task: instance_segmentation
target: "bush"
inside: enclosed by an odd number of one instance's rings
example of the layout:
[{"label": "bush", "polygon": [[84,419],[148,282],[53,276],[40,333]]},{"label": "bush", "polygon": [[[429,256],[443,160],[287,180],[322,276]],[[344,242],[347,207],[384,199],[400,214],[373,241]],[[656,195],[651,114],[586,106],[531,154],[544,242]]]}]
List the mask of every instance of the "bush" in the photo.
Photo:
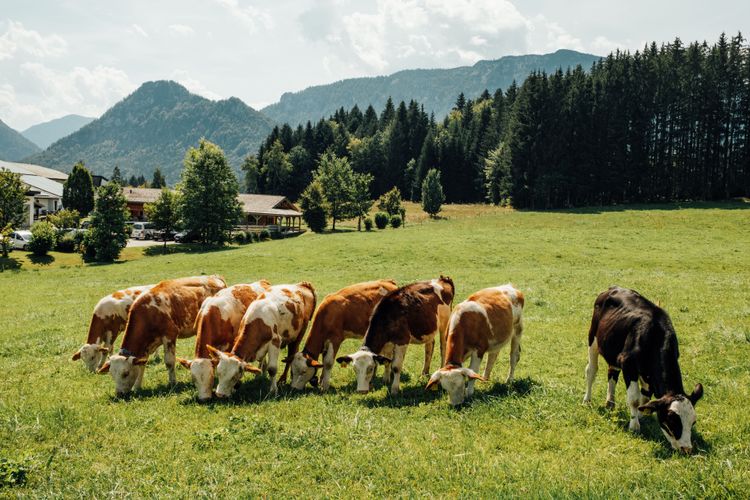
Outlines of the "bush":
[{"label": "bush", "polygon": [[76,241],[73,232],[64,234],[57,240],[56,251],[61,252],[68,253],[72,253],[76,251],[77,247]]},{"label": "bush", "polygon": [[272,240],[277,240],[285,238],[281,231],[273,231],[269,233]]},{"label": "bush", "polygon": [[301,195],[300,202],[300,207],[302,211],[302,218],[308,226],[313,232],[322,232],[325,228],[327,224],[327,213],[329,206],[324,194],[322,184],[318,181],[313,181],[307,187]]},{"label": "bush", "polygon": [[251,231],[246,231],[245,234],[245,243],[248,244],[252,243],[257,241],[255,233]]},{"label": "bush", "polygon": [[80,250],[88,231],[78,231],[73,234],[73,238],[75,243],[76,250]]},{"label": "bush", "polygon": [[364,220],[364,224],[366,232],[367,231],[371,231],[373,227],[373,222],[372,218],[368,217],[367,216]]},{"label": "bush", "polygon": [[246,237],[244,232],[237,232],[232,235],[232,239],[234,243],[242,245],[246,243],[247,242]]},{"label": "bush", "polygon": [[47,255],[47,253],[55,247],[57,236],[56,228],[50,223],[45,221],[34,223],[31,229],[32,239],[29,244],[29,248],[34,255],[41,256]]},{"label": "bush", "polygon": [[259,233],[255,232],[251,232],[252,240],[255,244],[256,243],[260,242],[260,237]]},{"label": "bush", "polygon": [[268,229],[264,229],[260,231],[259,236],[259,240],[262,241],[267,241],[271,239],[271,234]]},{"label": "bush", "polygon": [[400,227],[402,223],[402,219],[400,215],[393,215],[390,219],[390,224],[394,229]]},{"label": "bush", "polygon": [[375,224],[377,228],[381,230],[386,228],[388,224],[388,214],[383,212],[379,212],[375,214],[374,219]]},{"label": "bush", "polygon": [[378,209],[385,212],[390,216],[399,214],[402,207],[401,202],[401,195],[400,191],[396,186],[386,193],[380,196],[378,203]]}]

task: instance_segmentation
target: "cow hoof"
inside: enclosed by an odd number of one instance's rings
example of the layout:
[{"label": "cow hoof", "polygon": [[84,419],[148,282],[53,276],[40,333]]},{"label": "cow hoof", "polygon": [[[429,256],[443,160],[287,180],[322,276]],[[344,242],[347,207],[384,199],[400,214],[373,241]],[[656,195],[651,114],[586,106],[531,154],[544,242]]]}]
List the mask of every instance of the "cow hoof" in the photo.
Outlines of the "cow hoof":
[{"label": "cow hoof", "polygon": [[640,425],[639,423],[636,418],[636,420],[632,420],[629,424],[629,429],[632,433],[637,434],[641,433],[640,432]]},{"label": "cow hoof", "polygon": [[606,401],[605,406],[606,409],[611,410],[615,408],[615,402],[613,401]]},{"label": "cow hoof", "polygon": [[583,401],[582,402],[583,405],[590,405],[591,403],[591,399],[589,398],[584,397]]}]

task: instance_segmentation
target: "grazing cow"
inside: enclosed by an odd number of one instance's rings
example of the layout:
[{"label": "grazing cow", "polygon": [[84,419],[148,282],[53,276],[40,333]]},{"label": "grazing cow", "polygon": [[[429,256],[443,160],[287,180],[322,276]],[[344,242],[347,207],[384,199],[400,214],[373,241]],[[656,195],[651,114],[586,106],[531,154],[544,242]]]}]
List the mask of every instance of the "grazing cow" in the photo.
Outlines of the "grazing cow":
[{"label": "grazing cow", "polygon": [[[586,391],[583,403],[590,403],[592,386],[598,367],[598,355],[603,356],[609,366],[607,400],[607,407],[613,407],[616,382],[621,370],[627,389],[627,401],[631,416],[629,427],[632,432],[640,432],[639,416],[656,412],[661,429],[672,447],[685,453],[692,452],[691,429],[697,419],[694,407],[703,394],[702,384],[696,385],[691,395],[686,395],[678,362],[679,355],[677,337],[670,319],[667,313],[635,291],[614,286],[598,295],[596,300],[588,339],[589,359],[586,369]],[[652,394],[658,399],[650,401]]]},{"label": "grazing cow", "polygon": [[216,370],[218,381],[216,392],[217,397],[229,397],[238,385],[244,371],[249,371],[257,373],[262,371],[249,363],[267,358],[264,362],[264,367],[271,379],[270,393],[277,394],[276,376],[280,349],[288,345],[288,358],[280,381],[285,382],[290,363],[297,349],[315,309],[316,299],[313,286],[307,282],[302,282],[295,285],[281,285],[273,286],[249,306],[241,322],[234,345],[230,353],[220,351],[212,346],[206,346],[219,360]]},{"label": "grazing cow", "polygon": [[[472,397],[475,379],[488,380],[501,348],[510,342],[510,367],[506,383],[512,382],[516,365],[520,358],[524,295],[510,284],[480,290],[458,305],[451,315],[447,335],[445,365],[433,374],[425,388],[428,389],[439,382],[448,393],[451,404],[455,406],[463,403],[465,396]],[[477,374],[485,352],[489,354],[483,377]],[[470,368],[462,367],[462,363],[471,355]]]},{"label": "grazing cow", "polygon": [[97,372],[101,374],[109,372],[114,380],[117,396],[124,396],[141,387],[144,367],[149,357],[160,345],[164,345],[164,358],[169,374],[169,384],[175,384],[175,344],[177,339],[195,336],[195,319],[203,301],[227,286],[222,277],[214,276],[201,276],[162,281],[136,299],[131,307],[120,351],[109,359]]},{"label": "grazing cow", "polygon": [[111,353],[114,342],[119,334],[124,328],[126,324],[129,310],[135,299],[141,294],[151,289],[154,285],[147,285],[128,288],[117,291],[100,299],[94,309],[86,342],[72,357],[73,361],[81,359],[86,367],[93,373],[99,369],[106,359],[106,355]]},{"label": "grazing cow", "polygon": [[391,383],[391,368],[394,373],[390,391],[393,396],[399,392],[400,376],[407,347],[410,343],[425,344],[425,357],[422,375],[429,376],[435,336],[439,333],[442,360],[444,344],[444,338],[455,290],[453,281],[447,277],[442,276],[438,279],[410,284],[388,293],[374,309],[363,345],[358,351],[350,355],[337,358],[342,367],[352,363],[357,379],[357,390],[360,394],[369,392],[371,381],[378,364],[385,364],[384,383]]},{"label": "grazing cow", "polygon": [[[292,381],[291,386],[296,389],[302,389],[313,377],[317,368],[324,367],[320,387],[324,391],[329,388],[332,368],[340,345],[346,338],[364,338],[374,307],[386,294],[398,288],[394,280],[377,280],[351,285],[325,297],[314,316],[308,337],[302,352],[295,354],[291,366]],[[323,354],[323,364],[319,363],[318,358]]]},{"label": "grazing cow", "polygon": [[198,392],[198,400],[203,401],[211,399],[214,382],[214,363],[207,346],[211,345],[221,350],[227,350],[232,347],[241,321],[249,305],[263,293],[270,289],[270,283],[264,279],[250,284],[237,284],[219,291],[216,295],[205,299],[195,320],[195,328],[197,333],[193,360],[176,358],[182,366],[191,371],[192,378]]}]

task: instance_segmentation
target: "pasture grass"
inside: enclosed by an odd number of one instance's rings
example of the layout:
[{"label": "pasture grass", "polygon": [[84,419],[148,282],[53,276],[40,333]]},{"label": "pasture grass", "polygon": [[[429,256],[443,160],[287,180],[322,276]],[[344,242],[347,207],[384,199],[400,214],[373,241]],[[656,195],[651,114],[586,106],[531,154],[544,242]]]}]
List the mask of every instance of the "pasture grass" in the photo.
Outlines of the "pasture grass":
[{"label": "pasture grass", "polygon": [[[0,472],[24,470],[24,482],[0,482],[0,496],[247,497],[265,495],[280,497],[458,497],[520,496],[527,497],[746,497],[750,489],[750,252],[750,204],[738,202],[712,205],[664,206],[553,212],[522,212],[483,206],[446,206],[445,219],[429,220],[410,207],[406,228],[365,233],[314,234],[211,252],[144,257],[142,252],[125,253],[126,262],[105,266],[23,264],[19,271],[0,273],[0,433]],[[298,395],[283,386],[279,398],[269,398],[265,379],[248,377],[233,400],[205,405],[197,404],[188,373],[178,367],[178,385],[169,388],[160,353],[148,365],[142,391],[128,401],[114,399],[110,376],[93,376],[69,358],[84,340],[92,308],[100,297],[118,288],[200,273],[219,273],[232,284],[266,278],[275,283],[313,281],[319,297],[355,282],[391,276],[401,283],[448,274],[455,279],[458,302],[477,289],[511,281],[527,294],[523,348],[514,384],[504,385],[509,353],[502,352],[489,383],[478,384],[473,401],[454,411],[443,393],[423,391],[425,380],[419,377],[423,350],[415,345],[408,350],[400,397],[389,397],[380,381],[369,395],[356,394],[352,369],[334,368],[333,389],[323,396],[310,388]],[[605,410],[606,370],[602,361],[591,407],[582,405],[587,332],[595,296],[612,284],[635,288],[670,312],[680,340],[681,364],[686,387],[702,381],[705,389],[694,434],[695,455],[688,457],[673,454],[654,419],[644,418],[640,437],[628,433],[624,386],[618,385],[616,410]],[[178,342],[178,355],[190,357],[193,340]],[[359,343],[347,340],[341,353],[354,351]]]}]

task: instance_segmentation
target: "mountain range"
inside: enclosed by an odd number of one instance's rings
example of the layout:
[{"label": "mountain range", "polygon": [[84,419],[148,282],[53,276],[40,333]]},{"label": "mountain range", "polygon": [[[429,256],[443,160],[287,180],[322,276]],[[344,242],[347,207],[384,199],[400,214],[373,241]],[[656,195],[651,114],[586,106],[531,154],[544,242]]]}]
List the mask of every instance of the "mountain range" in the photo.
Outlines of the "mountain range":
[{"label": "mountain range", "polygon": [[39,147],[30,141],[17,131],[13,129],[0,120],[0,160],[15,161],[20,160],[32,154],[40,151]]},{"label": "mountain range", "polygon": [[45,149],[58,140],[71,134],[94,120],[95,118],[71,114],[53,120],[35,125],[21,132],[22,135],[42,149]]},{"label": "mountain range", "polygon": [[91,172],[109,177],[117,165],[124,177],[143,175],[149,179],[155,167],[159,166],[171,185],[178,181],[186,151],[191,146],[196,146],[202,137],[220,145],[237,172],[245,156],[256,151],[261,142],[270,132],[273,125],[269,119],[237,98],[213,101],[191,93],[178,83],[171,81],[146,82],[130,95],[116,104],[101,116],[72,134],[57,141],[44,151],[26,158],[27,162],[67,171],[79,160],[83,160]]},{"label": "mountain range", "polygon": [[495,60],[482,60],[473,65],[448,69],[422,69],[404,70],[385,76],[346,79],[335,83],[311,87],[299,92],[283,94],[279,102],[265,107],[261,111],[277,123],[290,123],[293,127],[309,120],[314,123],[322,117],[328,117],[341,107],[349,109],[356,104],[363,110],[370,104],[379,112],[390,96],[396,103],[413,99],[425,106],[425,111],[434,113],[437,119],[442,119],[451,110],[459,93],[463,92],[467,98],[474,98],[487,89],[492,92],[499,88],[506,89],[515,80],[520,84],[533,70],[542,70],[550,73],[559,68],[572,68],[579,64],[586,70],[601,57],[569,50],[559,50],[551,54],[539,55],[508,56]]}]

